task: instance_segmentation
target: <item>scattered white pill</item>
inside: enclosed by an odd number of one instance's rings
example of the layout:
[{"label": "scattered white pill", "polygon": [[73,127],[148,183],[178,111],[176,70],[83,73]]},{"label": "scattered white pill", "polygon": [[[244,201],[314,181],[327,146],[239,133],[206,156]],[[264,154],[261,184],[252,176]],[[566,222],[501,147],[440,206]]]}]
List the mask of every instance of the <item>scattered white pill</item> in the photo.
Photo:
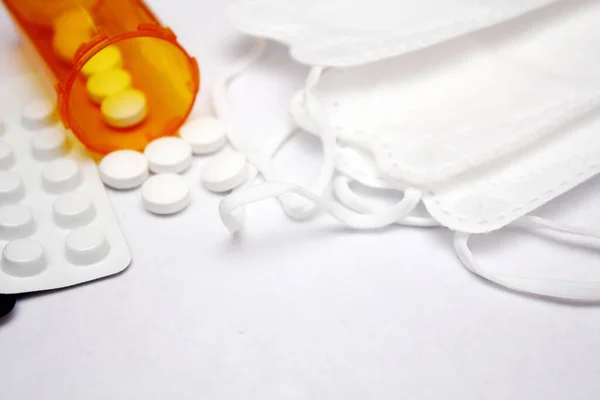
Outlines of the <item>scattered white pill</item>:
[{"label": "scattered white pill", "polygon": [[180,137],[190,144],[194,154],[207,154],[212,153],[218,150],[225,144],[227,136],[225,124],[218,119],[207,117],[187,121],[181,128],[179,132]]},{"label": "scattered white pill", "polygon": [[4,140],[0,138],[0,169],[8,169],[13,165],[15,160],[13,152],[9,144]]},{"label": "scattered white pill", "polygon": [[142,196],[144,205],[147,210],[156,214],[164,215],[177,213],[187,207],[190,202],[189,188],[184,178],[176,174],[170,173],[163,173],[151,177],[142,185]]},{"label": "scattered white pill", "polygon": [[143,153],[131,150],[119,150],[106,155],[99,164],[99,170],[102,181],[108,186],[117,189],[131,189],[139,186],[148,178],[148,162]]},{"label": "scattered white pill", "polygon": [[43,246],[38,241],[28,238],[23,239],[17,239],[8,243],[4,248],[3,253],[3,257],[2,268],[6,273],[16,277],[27,277],[36,275],[42,272],[46,265],[46,260]]},{"label": "scattered white pill", "polygon": [[61,226],[65,228],[72,228],[86,225],[94,219],[96,213],[94,205],[90,198],[86,194],[78,192],[70,192],[62,195],[55,201],[53,208],[54,220]]},{"label": "scattered white pill", "polygon": [[148,144],[143,152],[146,157],[151,171],[155,173],[180,173],[189,168],[192,162],[192,153],[190,145],[182,139],[177,137],[168,136],[156,139]]},{"label": "scattered white pill", "polygon": [[21,111],[22,122],[25,127],[29,129],[39,129],[48,126],[57,121],[56,107],[54,102],[47,99],[37,99],[31,101],[24,105]]},{"label": "scattered white pill", "polygon": [[15,172],[9,171],[0,171],[0,204],[6,204],[13,203],[18,201],[22,198],[25,193],[24,187],[22,183],[21,178]]},{"label": "scattered white pill", "polygon": [[79,167],[75,161],[68,159],[57,159],[47,164],[44,168],[42,172],[43,187],[48,191],[54,193],[64,192],[75,189],[79,185],[81,178]]},{"label": "scattered white pill", "polygon": [[73,263],[79,265],[87,265],[96,263],[104,259],[110,251],[110,245],[102,231],[93,226],[88,227],[83,227],[75,229],[69,233],[65,239],[65,245],[67,258]]},{"label": "scattered white pill", "polygon": [[248,178],[248,167],[246,159],[243,155],[233,150],[225,150],[208,160],[203,169],[201,177],[204,187],[209,190],[217,193],[230,191],[242,185]]},{"label": "scattered white pill", "polygon": [[21,204],[11,204],[0,207],[0,238],[3,239],[8,240],[26,237],[30,236],[35,230],[34,218],[30,208]]},{"label": "scattered white pill", "polygon": [[69,148],[67,138],[64,129],[58,126],[54,126],[41,131],[32,137],[32,150],[35,157],[40,160],[48,160],[59,157],[67,153]]}]

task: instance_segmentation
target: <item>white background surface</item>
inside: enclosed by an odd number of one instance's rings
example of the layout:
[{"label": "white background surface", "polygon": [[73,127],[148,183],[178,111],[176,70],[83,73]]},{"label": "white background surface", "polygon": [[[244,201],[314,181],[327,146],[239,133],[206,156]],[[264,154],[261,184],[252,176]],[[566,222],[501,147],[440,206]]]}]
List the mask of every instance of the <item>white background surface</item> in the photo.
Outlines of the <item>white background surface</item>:
[{"label": "white background surface", "polygon": [[[0,399],[148,399],[545,399],[597,399],[600,392],[600,305],[551,302],[512,293],[486,283],[465,271],[454,255],[448,231],[398,228],[368,233],[345,231],[325,216],[304,224],[288,221],[273,201],[248,208],[247,229],[242,237],[233,241],[220,223],[216,208],[220,197],[205,192],[198,181],[203,162],[199,158],[185,175],[192,187],[193,203],[187,211],[168,219],[151,216],[142,209],[139,191],[109,194],[130,244],[134,261],[128,271],[116,277],[61,291],[23,297],[10,317],[0,322]],[[203,76],[203,87],[197,113],[206,115],[211,81],[217,71],[242,54],[250,44],[227,26],[224,1],[150,0],[150,4],[164,23],[175,30],[185,47],[198,58]],[[274,45],[257,66],[243,75],[231,88],[234,110],[245,133],[257,141],[285,128],[287,106],[293,92],[301,85],[307,70],[290,60],[284,48]],[[518,272],[600,279],[599,250],[582,249],[512,230],[473,241],[475,251],[489,267]],[[589,227],[600,225],[600,181],[596,179],[549,205],[539,214]],[[305,181],[317,171],[319,143],[303,134],[279,157],[279,164]],[[0,80],[4,80],[18,72],[19,60],[8,60],[17,37],[3,9],[0,13]]]}]

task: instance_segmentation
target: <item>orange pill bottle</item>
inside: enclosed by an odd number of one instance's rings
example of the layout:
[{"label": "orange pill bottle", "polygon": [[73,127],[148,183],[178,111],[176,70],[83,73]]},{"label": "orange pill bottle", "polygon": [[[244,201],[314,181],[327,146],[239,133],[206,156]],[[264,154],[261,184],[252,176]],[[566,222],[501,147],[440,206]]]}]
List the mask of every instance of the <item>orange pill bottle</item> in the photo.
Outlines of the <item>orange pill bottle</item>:
[{"label": "orange pill bottle", "polygon": [[[140,0],[2,0],[25,37],[43,61],[53,80],[58,97],[59,114],[65,127],[71,130],[89,150],[102,154],[121,149],[142,150],[148,142],[158,137],[176,133],[191,111],[200,85],[200,76],[197,63],[178,42],[172,31],[162,25],[145,4]],[[123,57],[123,67],[132,75],[134,87],[144,92],[147,100],[148,115],[142,123],[129,128],[114,128],[105,123],[97,104],[90,100],[86,87],[86,78],[81,71],[88,61],[101,50],[109,46],[117,46]]]}]

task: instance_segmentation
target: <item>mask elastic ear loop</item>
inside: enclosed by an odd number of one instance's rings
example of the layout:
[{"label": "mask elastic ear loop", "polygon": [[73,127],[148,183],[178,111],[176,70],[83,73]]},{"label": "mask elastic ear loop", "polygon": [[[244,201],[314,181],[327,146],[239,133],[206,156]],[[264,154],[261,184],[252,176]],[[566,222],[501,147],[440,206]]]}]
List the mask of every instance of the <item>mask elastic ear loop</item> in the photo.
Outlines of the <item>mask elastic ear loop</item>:
[{"label": "mask elastic ear loop", "polygon": [[359,214],[349,210],[341,205],[330,201],[326,201],[320,196],[302,187],[296,185],[278,182],[269,182],[253,186],[224,198],[219,205],[219,213],[224,224],[230,232],[238,232],[241,228],[241,224],[233,214],[235,210],[248,204],[273,197],[277,197],[288,194],[294,194],[302,197],[310,201],[320,208],[328,212],[331,216],[347,226],[357,229],[379,229],[390,225],[409,214],[421,200],[421,192],[414,189],[407,189],[403,200],[391,207],[371,213],[367,215]]},{"label": "mask elastic ear loop", "polygon": [[[374,209],[369,205],[367,201],[356,194],[350,187],[350,180],[344,176],[339,176],[333,179],[333,190],[336,197],[343,205],[359,213],[367,215],[373,213]],[[406,226],[425,227],[439,227],[440,225],[438,221],[432,218],[422,217],[408,215],[394,222],[397,224]]]},{"label": "mask elastic ear loop", "polygon": [[[455,232],[454,244],[457,255],[468,270],[486,279],[513,290],[544,296],[567,299],[593,301],[600,300],[600,282],[596,281],[591,282],[519,277],[489,272],[482,268],[473,255],[468,246],[470,234],[462,232]],[[600,232],[565,225],[538,217],[528,216],[514,223],[518,226],[528,229],[548,229],[558,232],[573,235],[600,239]]]},{"label": "mask elastic ear loop", "polygon": [[[280,149],[294,132],[298,129],[294,126],[288,129],[285,134],[269,140],[265,146],[267,150],[267,155],[271,158],[275,156]],[[242,186],[234,190],[233,193],[238,193],[253,185],[259,174],[259,170],[251,164],[249,166],[248,178]],[[244,208],[238,208],[234,218],[238,219],[238,223],[240,226],[245,218]],[[277,199],[281,201],[283,199],[279,198]]]},{"label": "mask elastic ear loop", "polygon": [[[352,164],[363,163],[366,161],[358,159],[356,155],[352,153],[347,153],[349,149],[342,147],[338,147],[336,155],[335,166],[337,171],[353,180],[358,182],[365,186],[375,189],[392,189],[391,185],[386,181],[380,178],[378,174],[375,172],[375,168],[369,166],[362,169]],[[368,168],[371,171],[367,171]]]},{"label": "mask elastic ear loop", "polygon": [[[263,154],[252,146],[248,145],[240,135],[230,115],[227,88],[231,80],[246,69],[264,53],[266,45],[264,40],[257,40],[257,44],[249,55],[237,63],[218,78],[215,84],[212,98],[215,111],[218,117],[226,123],[228,132],[228,138],[233,147],[245,155],[250,162],[263,176],[267,180],[282,180],[272,164],[271,159]],[[334,155],[336,139],[328,123],[328,119],[324,116],[319,102],[312,93],[320,78],[323,71],[322,67],[314,67],[306,80],[304,105],[310,113],[317,116],[318,121],[314,121],[320,128],[320,136],[323,146],[324,160],[320,174],[314,184],[314,191],[321,194],[325,191],[333,177],[335,162]],[[314,206],[305,202],[299,203],[298,199],[291,197],[284,197],[279,199],[287,215],[295,219],[304,219],[310,216],[314,210]]]}]

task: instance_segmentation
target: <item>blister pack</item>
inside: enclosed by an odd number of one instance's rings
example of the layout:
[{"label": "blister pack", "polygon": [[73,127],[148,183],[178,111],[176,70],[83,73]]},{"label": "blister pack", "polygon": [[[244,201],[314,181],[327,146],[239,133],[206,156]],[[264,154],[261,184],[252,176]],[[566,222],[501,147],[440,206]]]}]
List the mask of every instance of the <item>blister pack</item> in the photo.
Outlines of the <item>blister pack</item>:
[{"label": "blister pack", "polygon": [[0,247],[1,251],[0,274],[0,293],[16,293],[46,290],[69,286],[119,273],[131,263],[131,257],[126,241],[99,177],[94,160],[81,144],[57,122],[54,101],[44,92],[33,75],[11,79],[0,86],[0,118],[3,122],[0,131]]}]

